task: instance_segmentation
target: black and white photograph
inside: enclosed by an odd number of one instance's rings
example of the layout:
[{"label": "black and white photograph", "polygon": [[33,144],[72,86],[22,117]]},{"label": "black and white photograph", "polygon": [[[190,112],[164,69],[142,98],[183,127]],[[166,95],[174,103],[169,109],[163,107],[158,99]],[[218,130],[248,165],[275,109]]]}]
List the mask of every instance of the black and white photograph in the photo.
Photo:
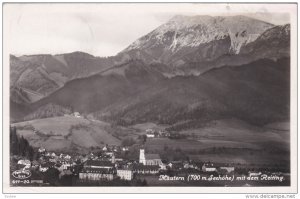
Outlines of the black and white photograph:
[{"label": "black and white photograph", "polygon": [[217,190],[243,190],[250,191],[258,188],[258,192],[272,189],[279,192],[295,192],[297,183],[297,119],[297,16],[297,3],[260,4],[226,3],[3,3],[3,10],[3,86],[4,91],[3,168],[3,186],[12,192],[16,190],[34,193],[38,190],[80,190],[112,188],[142,188],[132,192],[148,192],[152,190],[179,192],[190,189],[194,192]]}]

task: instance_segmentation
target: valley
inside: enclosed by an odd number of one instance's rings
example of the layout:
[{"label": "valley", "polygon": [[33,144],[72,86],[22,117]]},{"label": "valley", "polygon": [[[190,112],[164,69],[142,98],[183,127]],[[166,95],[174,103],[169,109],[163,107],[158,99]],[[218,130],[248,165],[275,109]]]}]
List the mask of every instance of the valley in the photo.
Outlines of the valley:
[{"label": "valley", "polygon": [[[70,53],[52,55],[48,54],[14,56],[10,55],[10,121],[14,150],[14,160],[17,164],[20,155],[39,161],[43,165],[48,163],[52,165],[67,164],[61,171],[72,170],[77,186],[88,176],[94,175],[91,165],[96,166],[104,161],[107,177],[104,181],[100,180],[95,183],[117,183],[123,170],[131,172],[131,183],[157,185],[172,185],[153,178],[159,174],[182,175],[197,173],[206,176],[210,174],[257,175],[255,172],[285,176],[284,186],[289,185],[290,161],[290,132],[291,86],[290,24],[277,25],[245,16],[214,16],[200,15],[198,16],[175,16],[147,34],[143,35],[117,54],[109,57],[99,57],[78,51]],[[175,182],[179,186],[199,186],[203,182],[187,183]],[[218,183],[209,183],[204,186],[226,186],[226,182]],[[279,182],[257,182],[259,184],[271,186]],[[233,182],[232,186],[243,186],[247,183]],[[94,182],[90,181],[84,185],[93,185]]]},{"label": "valley", "polygon": [[[68,116],[41,119],[11,124],[17,129],[17,134],[27,139],[32,146],[38,148],[42,147],[48,150],[58,152],[67,152],[71,154],[85,154],[93,151],[97,151],[107,145],[120,146],[124,146],[122,141],[129,139],[133,140],[132,145],[129,146],[132,152],[143,146],[148,152],[161,154],[161,158],[166,158],[170,160],[177,160],[177,158],[189,157],[193,160],[199,160],[207,162],[212,161],[212,162],[229,163],[251,165],[272,165],[276,164],[285,165],[289,160],[288,155],[283,159],[279,154],[288,154],[290,141],[289,129],[280,127],[289,123],[274,123],[270,126],[276,126],[277,129],[270,129],[269,125],[264,127],[259,127],[247,124],[238,120],[217,120],[202,128],[186,130],[177,132],[187,137],[178,139],[162,137],[147,138],[145,143],[140,141],[142,135],[146,136],[146,130],[149,129],[161,130],[165,131],[167,127],[148,123],[125,127],[115,126],[108,123],[96,120],[92,120],[66,115]],[[176,132],[170,132],[171,134]]]}]

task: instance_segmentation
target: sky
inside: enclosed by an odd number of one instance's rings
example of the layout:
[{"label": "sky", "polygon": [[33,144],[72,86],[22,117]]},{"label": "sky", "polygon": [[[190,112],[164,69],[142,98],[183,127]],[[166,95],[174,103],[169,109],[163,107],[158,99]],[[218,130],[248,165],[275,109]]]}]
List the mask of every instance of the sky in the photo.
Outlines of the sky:
[{"label": "sky", "polygon": [[285,24],[290,22],[290,16],[287,12],[295,14],[296,10],[294,5],[290,4],[281,5],[275,4],[202,4],[188,3],[166,4],[142,3],[138,4],[130,3],[114,3],[64,4],[45,3],[41,4],[4,4],[4,38],[8,44],[8,49],[10,53],[18,56],[22,55],[41,54],[58,54],[79,51],[102,57],[109,56],[113,56],[124,49],[137,39],[153,30],[176,15],[204,15],[221,16],[241,14],[262,20],[277,25]]}]

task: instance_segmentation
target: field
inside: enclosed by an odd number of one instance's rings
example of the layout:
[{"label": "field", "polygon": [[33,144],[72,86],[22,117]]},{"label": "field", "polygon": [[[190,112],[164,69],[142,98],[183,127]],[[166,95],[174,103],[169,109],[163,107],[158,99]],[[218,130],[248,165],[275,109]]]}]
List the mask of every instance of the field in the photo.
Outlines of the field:
[{"label": "field", "polygon": [[[254,164],[267,165],[272,164],[287,165],[289,161],[289,143],[290,143],[288,123],[274,123],[259,127],[250,125],[239,120],[229,119],[231,120],[218,120],[210,123],[202,128],[186,130],[178,133],[187,135],[187,139],[153,138],[148,138],[144,146],[136,145],[137,152],[140,147],[145,147],[147,153],[160,153],[162,158],[171,158],[177,156],[183,158],[188,157],[191,159],[206,162],[210,161],[213,162],[243,164]],[[164,128],[164,126],[151,123],[140,124],[128,127],[123,127],[110,125],[109,123],[70,116],[59,117],[49,118],[35,120],[12,124],[12,126],[17,127],[17,133],[28,139],[31,145],[37,147],[44,147],[49,150],[60,151],[76,151],[80,153],[85,153],[90,149],[104,146],[105,144],[114,145],[121,145],[123,139],[130,138],[137,140],[139,135],[144,134],[146,129],[150,128],[159,130]]]},{"label": "field", "polygon": [[[148,138],[145,146],[147,151],[153,153],[170,153],[170,148],[174,152],[180,152],[188,155],[190,159],[206,162],[210,161],[213,162],[227,163],[244,164],[255,164],[266,165],[271,164],[286,165],[289,161],[289,151],[290,143],[288,123],[276,123],[261,127],[253,126],[238,120],[218,120],[202,128],[183,131],[179,133],[188,135],[188,139],[151,138]],[[169,155],[171,158],[172,154]]]},{"label": "field", "polygon": [[106,144],[113,145],[119,145],[122,140],[118,137],[113,134],[114,131],[110,125],[106,123],[98,121],[93,121],[82,118],[78,118],[71,116],[65,116],[61,117],[47,118],[23,122],[11,124],[17,128],[18,134],[23,136],[29,140],[30,144],[36,147],[44,147],[48,150],[65,150],[69,151],[74,150],[80,150],[87,149],[91,147],[101,147]]}]

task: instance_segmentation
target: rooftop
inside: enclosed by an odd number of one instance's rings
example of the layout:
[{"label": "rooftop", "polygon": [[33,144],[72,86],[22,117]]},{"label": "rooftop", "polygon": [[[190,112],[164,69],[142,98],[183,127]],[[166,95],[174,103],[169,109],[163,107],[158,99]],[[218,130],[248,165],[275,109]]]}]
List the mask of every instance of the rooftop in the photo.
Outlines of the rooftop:
[{"label": "rooftop", "polygon": [[81,173],[95,173],[108,174],[112,174],[113,172],[113,170],[111,169],[97,168],[86,168],[82,170]]},{"label": "rooftop", "polygon": [[133,169],[136,170],[155,170],[159,169],[159,166],[157,165],[149,165],[137,164],[133,166]]},{"label": "rooftop", "polygon": [[109,161],[97,160],[87,160],[85,164],[85,166],[111,166],[112,168],[113,164]]},{"label": "rooftop", "polygon": [[145,158],[148,159],[160,159],[160,158],[159,154],[145,154]]}]

